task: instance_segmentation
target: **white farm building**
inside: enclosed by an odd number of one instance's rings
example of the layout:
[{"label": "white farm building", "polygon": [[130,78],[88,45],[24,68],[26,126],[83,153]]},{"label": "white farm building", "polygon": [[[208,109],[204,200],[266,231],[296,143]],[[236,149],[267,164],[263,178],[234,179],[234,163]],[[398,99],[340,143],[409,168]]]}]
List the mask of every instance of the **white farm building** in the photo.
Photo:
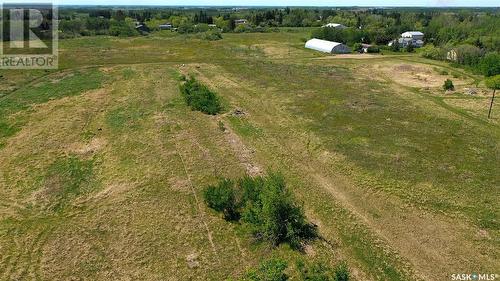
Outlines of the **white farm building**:
[{"label": "white farm building", "polygon": [[324,28],[328,28],[343,29],[347,28],[347,27],[341,24],[335,23],[328,23],[328,24],[321,26]]},{"label": "white farm building", "polygon": [[347,46],[341,43],[323,40],[314,38],[306,42],[305,47],[306,48],[316,50],[321,52],[330,53],[350,53],[351,51]]}]

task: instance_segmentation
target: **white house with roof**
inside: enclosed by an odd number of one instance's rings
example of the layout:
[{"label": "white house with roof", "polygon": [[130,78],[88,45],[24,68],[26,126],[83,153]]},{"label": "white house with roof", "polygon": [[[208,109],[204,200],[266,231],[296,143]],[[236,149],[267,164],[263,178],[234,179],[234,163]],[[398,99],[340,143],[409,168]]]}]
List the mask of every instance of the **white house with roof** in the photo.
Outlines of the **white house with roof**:
[{"label": "white house with roof", "polygon": [[424,44],[424,35],[422,32],[418,31],[409,31],[402,33],[400,38],[389,43],[389,47],[390,46],[397,43],[399,46],[404,48],[411,44],[413,47],[417,47],[418,48],[423,46]]},{"label": "white house with roof", "polygon": [[163,23],[165,24],[160,24],[159,27],[160,30],[169,30],[173,28],[173,25],[170,23]]},{"label": "white house with roof", "polygon": [[418,31],[408,31],[401,34],[401,38],[410,38],[414,40],[422,40],[423,42],[424,34],[422,32]]},{"label": "white house with roof", "polygon": [[306,48],[311,49],[322,52],[329,53],[350,53],[351,51],[347,46],[341,43],[330,41],[318,39],[314,38],[306,42],[305,47]]},{"label": "white house with roof", "polygon": [[245,19],[237,19],[234,21],[235,25],[244,25],[248,24],[248,21]]},{"label": "white house with roof", "polygon": [[328,24],[321,26],[324,28],[328,28],[343,29],[347,28],[347,27],[341,24],[335,23],[328,23]]}]

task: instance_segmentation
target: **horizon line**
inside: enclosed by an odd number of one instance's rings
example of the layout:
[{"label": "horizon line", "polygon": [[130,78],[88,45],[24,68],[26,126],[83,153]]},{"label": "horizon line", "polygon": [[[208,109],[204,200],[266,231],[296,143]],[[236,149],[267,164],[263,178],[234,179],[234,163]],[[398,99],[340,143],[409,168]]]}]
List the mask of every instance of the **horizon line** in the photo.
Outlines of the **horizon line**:
[{"label": "horizon line", "polygon": [[99,7],[176,7],[180,8],[185,7],[191,7],[206,8],[215,7],[222,8],[220,7],[235,8],[256,8],[260,7],[293,8],[309,7],[314,8],[314,7],[323,8],[494,8],[498,9],[500,6],[455,6],[451,5],[447,6],[409,6],[394,6],[390,5],[384,6],[376,5],[378,6],[350,5],[327,6],[319,5],[297,5],[293,6],[285,5],[169,5],[147,4],[134,5],[124,4],[57,4],[57,6],[76,6]]}]

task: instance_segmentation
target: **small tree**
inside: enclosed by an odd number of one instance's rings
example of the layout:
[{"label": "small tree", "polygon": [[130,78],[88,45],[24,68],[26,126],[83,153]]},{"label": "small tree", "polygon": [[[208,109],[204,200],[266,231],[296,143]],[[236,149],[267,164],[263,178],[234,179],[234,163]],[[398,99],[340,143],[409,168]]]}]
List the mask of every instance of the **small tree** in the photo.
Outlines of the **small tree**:
[{"label": "small tree", "polygon": [[500,89],[500,75],[496,75],[496,76],[491,77],[486,80],[486,86],[491,89],[493,89],[493,92],[491,100],[489,109],[488,118],[491,118],[492,107],[494,102],[495,94],[497,89]]},{"label": "small tree", "polygon": [[444,90],[454,90],[454,86],[452,81],[450,79],[446,79],[448,80],[445,80],[443,87]]},{"label": "small tree", "polygon": [[287,188],[283,177],[279,174],[271,174],[263,180],[263,186],[258,187],[262,189],[256,198],[256,202],[249,202],[242,218],[253,226],[255,235],[276,245],[286,242],[293,248],[300,248],[303,240],[311,239],[317,236],[316,228],[307,222],[302,206],[294,202],[294,197]]},{"label": "small tree", "polygon": [[234,184],[231,180],[225,179],[220,181],[218,185],[212,185],[205,188],[204,193],[204,197],[205,201],[209,207],[219,212],[223,212],[224,216],[226,220],[236,220],[240,218],[239,209],[240,205],[238,202],[235,190],[234,189]]}]

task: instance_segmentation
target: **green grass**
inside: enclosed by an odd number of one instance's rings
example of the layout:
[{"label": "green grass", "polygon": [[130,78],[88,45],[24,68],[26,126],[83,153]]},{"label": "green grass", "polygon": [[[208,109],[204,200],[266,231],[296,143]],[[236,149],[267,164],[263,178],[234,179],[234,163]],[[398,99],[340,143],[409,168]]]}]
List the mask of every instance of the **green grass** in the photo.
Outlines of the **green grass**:
[{"label": "green grass", "polygon": [[[255,73],[254,78],[260,85],[286,88],[289,92],[283,98],[289,100],[288,105],[296,115],[309,119],[309,128],[324,140],[324,144],[329,150],[340,152],[372,178],[372,187],[385,190],[397,194],[409,202],[440,212],[465,214],[481,227],[487,226],[494,230],[499,228],[498,222],[491,221],[485,225],[485,218],[491,218],[495,210],[494,206],[478,202],[485,202],[495,196],[496,172],[490,172],[498,169],[499,156],[496,143],[490,140],[498,139],[499,133],[498,127],[490,125],[483,120],[479,123],[440,117],[410,103],[406,100],[395,98],[395,94],[382,83],[371,81],[360,83],[354,81],[353,74],[342,68],[332,67],[328,68],[318,65],[309,65],[305,67],[276,64],[251,64],[234,66],[234,71]],[[251,128],[231,119],[237,131],[244,136],[252,134]],[[412,186],[427,183],[433,186],[433,190],[420,190],[416,195]],[[473,122],[476,118],[464,113],[465,117]],[[304,92],[309,94],[300,96],[293,93]],[[457,109],[448,108],[453,112],[463,112]],[[455,200],[456,196],[460,196],[461,202]],[[476,193],[478,189],[482,190],[481,194]]]},{"label": "green grass", "polygon": [[78,71],[74,73],[70,73],[60,80],[48,81],[47,80],[34,85],[29,85],[14,92],[3,98],[2,99],[0,105],[0,115],[4,116],[15,113],[21,110],[25,110],[32,105],[44,103],[48,101],[64,97],[76,95],[86,91],[99,88],[105,76],[98,69],[92,69],[90,70]]},{"label": "green grass", "polygon": [[75,156],[70,156],[58,159],[57,159],[48,167],[46,175],[44,177],[43,183],[49,191],[47,195],[53,205],[52,210],[59,211],[67,205],[71,199],[76,197],[82,194],[87,193],[95,189],[96,183],[94,177],[94,160],[83,160]]},{"label": "green grass", "polygon": [[28,111],[34,105],[45,103],[49,101],[80,94],[86,91],[99,88],[104,80],[104,76],[98,69],[85,70],[67,73],[63,78],[51,80],[47,79],[34,84],[29,84],[3,97],[0,97],[0,144],[3,139],[11,136],[18,132],[22,127],[24,122],[23,118],[19,116],[15,120],[10,120],[9,116],[22,111]]},{"label": "green grass", "polygon": [[262,133],[262,129],[259,128],[251,124],[246,118],[242,117],[230,116],[228,119],[233,127],[237,132],[240,135],[246,137],[259,137]]},{"label": "green grass", "polygon": [[[276,255],[293,264],[299,258],[326,260],[334,264],[344,259],[363,278],[378,280],[415,280],[417,275],[444,268],[454,270],[457,263],[465,268],[490,270],[497,258],[491,253],[496,247],[498,224],[497,190],[499,125],[445,102],[449,98],[465,98],[459,93],[444,97],[429,90],[397,86],[389,80],[376,79],[376,72],[365,74],[370,61],[343,59],[311,60],[322,55],[304,49],[302,40],[311,30],[301,28],[266,34],[224,34],[224,39],[212,43],[183,35],[167,36],[154,35],[127,39],[100,37],[61,40],[61,71],[55,73],[33,72],[29,74],[4,73],[12,82],[0,98],[0,242],[0,279],[67,279],[71,278],[104,279],[111,277],[153,280],[173,278],[185,280],[218,280],[240,276],[260,261]],[[312,243],[313,254],[306,255],[284,246],[269,248],[254,242],[244,225],[228,223],[196,202],[202,195],[201,188],[222,178],[236,178],[244,175],[249,163],[283,172],[296,199],[303,203],[308,219],[318,224],[322,240]],[[393,227],[421,242],[423,248],[432,246],[432,237],[415,237],[385,220],[392,209],[395,218],[418,214],[446,219],[471,231],[458,234],[449,229],[450,239],[442,255],[450,256],[450,249],[472,248],[480,253],[439,262],[406,252],[396,236],[386,235]],[[184,103],[178,89],[179,72],[192,73],[220,95],[227,113],[241,107],[246,114],[238,117],[225,114],[214,117],[191,111]],[[318,176],[341,191],[346,184],[346,198],[352,189],[367,198],[376,193],[380,202],[353,201],[353,208],[319,181]],[[376,57],[375,62],[414,64],[421,58],[406,54],[392,58]],[[478,80],[475,76],[443,63],[421,60],[440,69]],[[51,109],[52,115],[41,118],[37,113],[52,99],[61,104]],[[102,87],[106,89],[94,99],[79,94]],[[191,254],[198,255],[199,267],[189,268],[186,261]],[[16,142],[7,142],[22,128],[26,128]],[[388,210],[375,208],[385,203],[396,205]],[[217,255],[207,237],[207,227],[212,236]],[[356,204],[366,205],[367,214],[356,209]],[[241,142],[248,147],[248,155],[237,147]],[[478,230],[484,231],[485,238],[476,238]],[[40,205],[58,211],[46,213]],[[242,140],[237,143],[229,130]]]}]

